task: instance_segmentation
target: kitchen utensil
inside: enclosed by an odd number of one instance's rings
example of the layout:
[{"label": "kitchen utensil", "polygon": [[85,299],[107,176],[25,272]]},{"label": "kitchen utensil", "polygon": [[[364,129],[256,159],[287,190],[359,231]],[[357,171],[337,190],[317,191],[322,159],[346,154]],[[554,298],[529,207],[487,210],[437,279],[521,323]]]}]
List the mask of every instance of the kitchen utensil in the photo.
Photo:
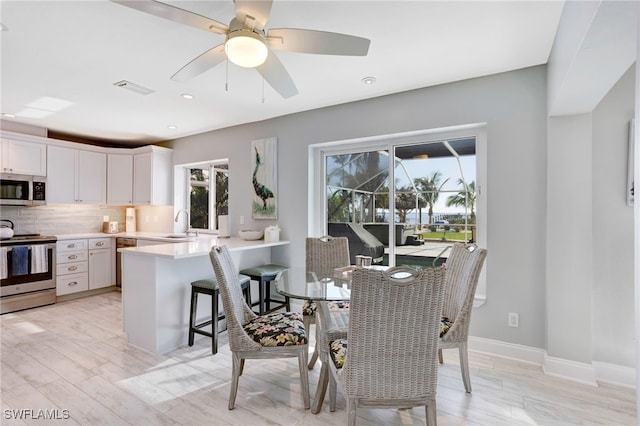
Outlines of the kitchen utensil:
[{"label": "kitchen utensil", "polygon": [[9,224],[1,224],[0,227],[0,238],[3,239],[8,239],[13,237],[14,235],[14,229],[13,231],[14,226],[13,222],[9,220],[0,220],[0,222],[5,222]]}]

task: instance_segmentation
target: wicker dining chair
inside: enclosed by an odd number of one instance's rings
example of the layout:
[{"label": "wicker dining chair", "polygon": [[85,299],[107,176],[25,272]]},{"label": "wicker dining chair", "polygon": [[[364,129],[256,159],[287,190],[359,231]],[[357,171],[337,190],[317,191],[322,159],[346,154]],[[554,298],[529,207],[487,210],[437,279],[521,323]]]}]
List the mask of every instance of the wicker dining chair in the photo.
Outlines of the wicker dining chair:
[{"label": "wicker dining chair", "polygon": [[237,269],[226,246],[213,246],[210,252],[210,257],[217,280],[227,321],[228,338],[230,349],[232,353],[232,379],[228,407],[231,411],[234,407],[237,393],[239,378],[243,371],[245,359],[256,359],[297,357],[300,376],[301,390],[305,409],[310,409],[309,385],[307,365],[308,355],[308,341],[301,314],[296,312],[279,312],[262,315],[256,315],[247,304],[243,297],[239,281]]},{"label": "wicker dining chair", "polygon": [[[306,239],[306,270],[315,272],[320,277],[329,277],[333,276],[335,268],[345,267],[350,265],[349,241],[346,237],[332,237],[329,235],[317,238],[310,237]],[[306,330],[310,330],[310,326],[316,323],[316,315],[317,307],[316,303],[310,300],[305,300],[302,309],[304,325]],[[309,369],[313,368],[318,358],[318,339],[316,334],[316,346],[309,362]],[[337,309],[348,308],[348,303],[340,302],[332,302],[331,307]]]},{"label": "wicker dining chair", "polygon": [[399,407],[404,408],[425,405],[427,425],[437,425],[436,392],[438,375],[437,360],[440,314],[442,308],[446,270],[442,268],[432,268],[416,270],[407,266],[399,266],[386,271],[366,269],[357,269],[353,271],[348,337],[329,342],[330,368],[331,372],[329,389],[331,410],[335,410],[335,384],[339,383],[343,393],[347,400],[348,424],[355,425],[356,407]]},{"label": "wicker dining chair", "polygon": [[443,364],[442,349],[458,348],[461,372],[466,392],[472,393],[469,371],[467,341],[473,303],[480,273],[487,255],[487,250],[473,245],[467,245],[460,243],[455,243],[446,262],[447,276],[441,322],[441,332],[438,353],[439,362]]}]

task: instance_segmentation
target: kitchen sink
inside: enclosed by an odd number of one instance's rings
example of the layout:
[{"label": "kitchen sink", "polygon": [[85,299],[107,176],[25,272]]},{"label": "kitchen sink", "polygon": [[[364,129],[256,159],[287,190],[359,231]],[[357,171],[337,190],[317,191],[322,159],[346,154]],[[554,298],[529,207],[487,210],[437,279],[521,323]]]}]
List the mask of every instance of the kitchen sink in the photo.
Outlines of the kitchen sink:
[{"label": "kitchen sink", "polygon": [[158,236],[160,238],[164,238],[173,240],[178,241],[197,241],[198,236],[194,235],[187,235],[183,233],[179,233],[177,234],[170,234],[166,235]]}]

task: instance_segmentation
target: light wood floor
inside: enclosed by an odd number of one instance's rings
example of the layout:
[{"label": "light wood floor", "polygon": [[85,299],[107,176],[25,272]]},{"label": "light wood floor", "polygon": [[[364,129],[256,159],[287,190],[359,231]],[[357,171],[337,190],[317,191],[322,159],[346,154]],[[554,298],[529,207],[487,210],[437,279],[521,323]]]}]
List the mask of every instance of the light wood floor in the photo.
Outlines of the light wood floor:
[{"label": "light wood floor", "polygon": [[[212,357],[208,338],[200,338],[193,347],[184,347],[165,356],[156,357],[127,346],[122,330],[120,292],[104,294],[1,316],[1,424],[165,425],[303,425],[346,424],[345,402],[339,394],[337,411],[331,414],[326,401],[321,414],[315,415],[303,409],[295,360],[248,360],[241,378],[235,410],[227,410],[231,362],[225,332],[220,335],[220,352]],[[470,353],[473,394],[465,394],[457,362],[457,351],[445,351],[445,364],[439,368],[437,407],[439,425],[636,425],[635,391],[606,385],[596,388],[545,376],[539,367],[476,353]],[[423,425],[426,421],[424,407],[410,410],[387,410],[359,409],[358,425]],[[61,417],[69,415],[67,420],[15,419],[8,409],[31,409],[31,417],[36,417],[40,408]],[[310,374],[311,390],[315,391],[319,369],[318,365]]]}]

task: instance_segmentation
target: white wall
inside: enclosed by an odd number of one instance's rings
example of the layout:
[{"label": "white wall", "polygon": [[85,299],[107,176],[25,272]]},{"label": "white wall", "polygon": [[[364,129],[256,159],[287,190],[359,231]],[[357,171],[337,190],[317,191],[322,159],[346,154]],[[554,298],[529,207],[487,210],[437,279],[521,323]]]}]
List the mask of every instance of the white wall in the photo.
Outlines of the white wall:
[{"label": "white wall", "polygon": [[[266,226],[277,222],[282,229],[281,238],[291,240],[290,246],[277,252],[273,259],[295,265],[304,265],[304,239],[307,235],[307,187],[308,144],[483,122],[487,122],[488,216],[487,304],[475,311],[471,331],[473,335],[539,348],[544,348],[544,301],[546,181],[546,104],[545,66],[532,68],[310,111],[193,136],[171,142],[174,165],[220,158],[229,158],[231,231],[234,235],[239,228],[238,216],[244,215],[248,226]],[[252,158],[250,154],[250,140],[273,136],[278,137],[278,186],[279,220],[252,223],[250,216]],[[519,312],[520,328],[507,328],[507,312]]]}]

